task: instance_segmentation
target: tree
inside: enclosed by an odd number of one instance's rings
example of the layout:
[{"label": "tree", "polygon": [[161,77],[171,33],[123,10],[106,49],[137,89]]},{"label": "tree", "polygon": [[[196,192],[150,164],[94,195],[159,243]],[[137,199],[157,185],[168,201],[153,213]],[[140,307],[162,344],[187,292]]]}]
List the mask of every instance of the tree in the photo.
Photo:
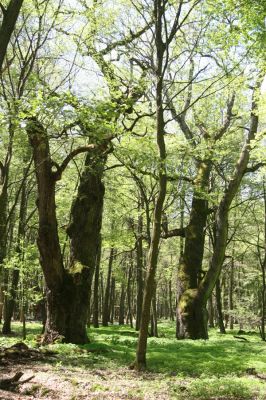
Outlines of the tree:
[{"label": "tree", "polygon": [[10,1],[6,9],[1,2],[0,6],[3,16],[2,23],[0,29],[0,71],[2,74],[2,69],[4,60],[9,42],[10,42],[11,36],[15,28],[15,25],[21,9],[24,0],[10,0]]}]

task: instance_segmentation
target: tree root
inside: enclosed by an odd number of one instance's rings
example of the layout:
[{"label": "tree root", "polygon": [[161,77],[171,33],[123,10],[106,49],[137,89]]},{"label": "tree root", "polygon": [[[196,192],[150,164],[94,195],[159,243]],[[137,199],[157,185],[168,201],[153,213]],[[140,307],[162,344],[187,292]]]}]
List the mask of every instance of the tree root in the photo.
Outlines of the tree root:
[{"label": "tree root", "polygon": [[27,382],[28,382],[34,378],[34,376],[32,376],[28,378],[21,381],[20,382],[20,378],[23,376],[23,372],[19,371],[13,377],[2,379],[0,381],[0,389],[3,390],[8,391],[12,391],[18,386]]}]

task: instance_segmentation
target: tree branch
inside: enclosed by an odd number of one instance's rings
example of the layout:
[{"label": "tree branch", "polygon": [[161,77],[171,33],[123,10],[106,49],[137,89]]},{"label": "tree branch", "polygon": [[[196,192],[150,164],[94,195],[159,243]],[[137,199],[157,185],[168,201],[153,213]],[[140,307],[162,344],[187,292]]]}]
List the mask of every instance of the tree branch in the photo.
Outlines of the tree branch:
[{"label": "tree branch", "polygon": [[166,239],[168,238],[180,236],[181,237],[185,237],[186,235],[186,228],[174,228],[176,229],[170,230],[166,232],[161,233],[161,237],[162,239]]},{"label": "tree branch", "polygon": [[254,166],[248,167],[246,168],[244,173],[246,174],[247,173],[251,173],[256,171],[260,168],[266,165],[266,163],[264,162],[259,162],[259,163],[252,165]]},{"label": "tree branch", "polygon": [[234,92],[230,100],[228,101],[227,106],[227,111],[225,121],[223,125],[220,129],[215,136],[215,141],[219,140],[222,137],[229,127],[233,116],[233,114],[232,110],[234,105],[235,99],[235,92]]},{"label": "tree branch", "polygon": [[154,21],[152,20],[143,28],[137,32],[135,32],[135,33],[130,30],[130,35],[127,36],[122,39],[116,41],[106,46],[103,50],[99,51],[99,53],[103,56],[107,54],[111,51],[120,46],[124,46],[131,43],[133,41],[141,36],[151,27]]}]

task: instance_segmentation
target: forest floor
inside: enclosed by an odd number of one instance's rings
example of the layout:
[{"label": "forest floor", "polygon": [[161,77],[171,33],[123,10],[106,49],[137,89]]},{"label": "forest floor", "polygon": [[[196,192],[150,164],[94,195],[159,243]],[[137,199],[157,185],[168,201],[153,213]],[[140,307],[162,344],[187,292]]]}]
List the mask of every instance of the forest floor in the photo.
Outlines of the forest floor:
[{"label": "forest floor", "polygon": [[[247,340],[235,339],[236,331],[221,335],[211,329],[209,340],[191,341],[175,341],[174,336],[174,325],[162,321],[159,326],[159,338],[148,338],[148,371],[139,373],[128,369],[133,360],[138,334],[128,326],[121,327],[117,326],[89,330],[90,344],[82,346],[67,344],[56,344],[48,348],[56,353],[55,357],[48,357],[41,361],[16,359],[5,364],[0,362],[0,379],[11,376],[18,371],[24,372],[22,380],[34,375],[30,381],[18,386],[15,392],[0,390],[0,400],[86,400],[156,400],[168,400],[172,399],[189,400],[266,400],[266,343],[262,342],[257,333],[241,335]],[[35,339],[40,330],[40,325],[28,322],[26,344],[30,347],[36,346]],[[7,347],[20,341],[19,325],[14,324],[15,335],[8,337],[0,336],[0,347]]]}]

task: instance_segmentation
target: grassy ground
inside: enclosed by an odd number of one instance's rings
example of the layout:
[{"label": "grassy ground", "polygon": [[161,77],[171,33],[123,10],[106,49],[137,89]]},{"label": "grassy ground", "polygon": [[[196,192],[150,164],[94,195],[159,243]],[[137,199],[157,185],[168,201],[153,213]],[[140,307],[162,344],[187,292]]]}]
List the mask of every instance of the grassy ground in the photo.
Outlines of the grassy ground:
[{"label": "grassy ground", "polygon": [[[209,400],[213,399],[226,400],[232,399],[245,400],[266,399],[266,343],[262,342],[258,335],[244,335],[248,341],[240,341],[234,338],[235,332],[231,332],[225,335],[220,335],[214,330],[210,331],[210,339],[197,341],[177,341],[174,337],[174,326],[168,323],[159,323],[159,338],[149,338],[148,345],[148,371],[144,373],[137,373],[128,369],[128,365],[133,361],[137,339],[136,331],[127,326],[122,327],[116,326],[89,330],[90,344],[83,346],[79,346],[68,344],[59,344],[53,345],[53,349],[58,351],[58,358],[49,367],[49,372],[62,378],[61,387],[61,394],[64,386],[69,385],[75,389],[71,394],[69,388],[63,398],[71,400],[83,399],[175,399],[186,400],[201,399]],[[28,325],[27,344],[33,346],[35,336],[39,330],[39,326],[33,323]],[[8,338],[0,337],[0,346],[12,344],[18,341],[18,337],[12,337]],[[49,388],[45,387],[48,391],[44,396],[39,393],[37,398],[49,399]],[[30,395],[31,387],[28,383],[26,388]],[[86,387],[86,393],[79,391],[82,387]],[[257,375],[251,374],[252,370],[256,370]]]}]

